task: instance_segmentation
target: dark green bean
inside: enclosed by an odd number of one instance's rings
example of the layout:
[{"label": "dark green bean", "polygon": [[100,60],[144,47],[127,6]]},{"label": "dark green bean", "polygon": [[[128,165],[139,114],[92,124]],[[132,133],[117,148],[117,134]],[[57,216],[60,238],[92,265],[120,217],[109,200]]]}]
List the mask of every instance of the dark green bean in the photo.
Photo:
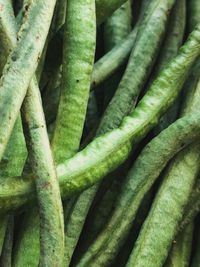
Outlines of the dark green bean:
[{"label": "dark green bean", "polygon": [[187,267],[189,266],[191,253],[193,236],[194,225],[193,223],[189,223],[191,224],[187,225],[183,231],[184,232],[179,233],[173,242],[170,253],[165,264],[164,263],[164,267]]}]

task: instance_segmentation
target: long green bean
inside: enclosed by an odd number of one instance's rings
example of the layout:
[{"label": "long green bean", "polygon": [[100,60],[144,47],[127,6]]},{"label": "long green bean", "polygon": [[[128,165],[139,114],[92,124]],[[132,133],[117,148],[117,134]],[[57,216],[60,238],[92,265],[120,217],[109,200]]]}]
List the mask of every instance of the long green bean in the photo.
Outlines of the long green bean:
[{"label": "long green bean", "polygon": [[170,253],[165,264],[164,263],[164,267],[187,267],[189,266],[191,253],[193,236],[194,224],[195,223],[189,223],[191,224],[187,225],[183,231],[184,232],[179,233],[178,235],[173,242]]},{"label": "long green bean", "polygon": [[[41,225],[41,249],[40,266],[62,266],[64,253],[64,234],[62,216],[62,206],[60,198],[59,189],[57,182],[56,174],[51,153],[44,119],[39,90],[37,86],[36,81],[32,81],[24,101],[22,111],[24,122],[24,127],[26,134],[27,140],[26,140],[32,160],[32,167],[38,179],[36,179],[36,185],[38,197],[40,215]],[[10,36],[14,37],[15,35],[5,27],[4,30]],[[14,47],[17,39],[14,42],[14,38],[13,38],[9,45],[10,48]],[[10,24],[14,29],[16,28],[13,20]],[[5,10],[2,16],[6,16]],[[37,112],[34,111],[37,106]]]},{"label": "long green bean", "polygon": [[182,118],[170,126],[147,145],[136,161],[127,178],[123,187],[123,189],[117,201],[116,206],[118,207],[112,216],[105,229],[87,251],[77,266],[88,266],[88,264],[93,264],[93,266],[105,266],[113,258],[120,247],[123,243],[124,239],[129,231],[143,197],[148,191],[167,163],[173,156],[185,146],[186,136],[191,132],[188,127],[187,134],[182,137],[180,135],[181,129],[185,129],[184,124],[185,120],[191,123],[191,118],[197,116],[195,115]]},{"label": "long green bean", "polygon": [[[116,92],[114,96],[108,106],[102,118],[100,125],[101,133],[107,131],[111,130],[119,126],[124,116],[127,115],[136,104],[139,95],[144,85],[145,81],[152,66],[162,39],[164,35],[166,29],[169,12],[173,6],[175,2],[174,0],[164,1],[160,1],[154,0],[150,2],[148,7],[149,13],[141,23],[140,23],[136,41],[133,48],[124,74]],[[146,44],[148,40],[148,47]]]},{"label": "long green bean", "polygon": [[[185,207],[189,199],[190,194],[199,170],[200,156],[199,152],[200,146],[200,142],[195,142],[176,156],[168,167],[163,181],[154,201],[153,205],[140,233],[136,244],[130,256],[127,266],[146,266],[148,257],[148,266],[159,266],[163,264],[167,256],[170,245],[177,231],[183,215]],[[184,104],[181,115],[184,115],[191,112],[195,113],[200,101],[200,83],[199,81],[191,102],[190,97]],[[154,227],[157,227],[156,232],[154,231]],[[147,257],[143,257],[144,254]]]},{"label": "long green bean", "polygon": [[[138,141],[147,134],[148,131],[154,127],[159,119],[176,98],[181,89],[187,74],[192,65],[200,53],[200,25],[190,35],[189,39],[180,50],[176,58],[171,61],[154,82],[151,87],[131,115],[126,117],[119,128],[97,138],[93,141],[84,149],[78,153],[71,159],[59,165],[57,169],[62,197],[65,198],[94,184],[109,172],[116,168],[121,163],[126,159],[130,151],[132,142]],[[10,178],[0,182],[0,202],[1,212],[11,210],[21,206],[34,197],[33,181],[31,180],[33,176],[29,177],[24,178],[26,179]]]},{"label": "long green bean", "polygon": [[[20,108],[30,81],[36,69],[39,58],[47,35],[55,4],[55,0],[51,1],[31,1],[29,6],[27,8],[27,14],[28,18],[21,28],[18,34],[18,41],[16,46],[10,55],[4,69],[0,87],[0,97],[1,101],[0,106],[0,118],[1,122],[0,135],[0,160],[2,157],[4,152],[13,128]],[[16,81],[18,81],[18,87],[15,86]],[[36,27],[32,27],[32,25],[37,25]],[[0,11],[4,13],[4,10]],[[2,5],[4,5],[3,1]]]}]

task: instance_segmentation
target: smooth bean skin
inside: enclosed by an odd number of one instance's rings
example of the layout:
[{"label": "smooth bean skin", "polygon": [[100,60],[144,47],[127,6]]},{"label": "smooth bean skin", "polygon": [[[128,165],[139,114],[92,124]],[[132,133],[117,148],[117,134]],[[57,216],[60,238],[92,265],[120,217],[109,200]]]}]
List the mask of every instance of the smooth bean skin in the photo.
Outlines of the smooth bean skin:
[{"label": "smooth bean skin", "polygon": [[[97,138],[93,141],[85,148],[71,159],[59,165],[57,169],[62,197],[66,198],[75,193],[87,188],[100,180],[109,172],[113,170],[125,160],[130,152],[133,142],[137,142],[142,138],[157,124],[159,119],[174,101],[179,93],[186,78],[186,74],[200,53],[200,26],[198,26],[191,34],[188,40],[180,50],[178,56],[173,60],[169,64],[161,73],[151,86],[147,93],[142,99],[131,115],[126,117],[119,128]],[[34,198],[33,182],[31,180],[35,177],[31,176],[20,179],[16,178],[9,178],[5,181],[1,181],[0,188],[0,206],[2,212],[15,209],[19,207]]]}]

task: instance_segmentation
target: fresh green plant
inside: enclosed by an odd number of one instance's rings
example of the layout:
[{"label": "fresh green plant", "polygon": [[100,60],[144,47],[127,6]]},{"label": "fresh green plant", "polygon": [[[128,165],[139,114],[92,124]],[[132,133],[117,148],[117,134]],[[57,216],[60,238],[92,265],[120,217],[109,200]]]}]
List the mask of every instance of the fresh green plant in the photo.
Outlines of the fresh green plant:
[{"label": "fresh green plant", "polygon": [[200,207],[199,187],[200,145],[199,141],[200,131],[200,31],[199,0],[145,0],[141,1],[121,0],[51,0],[13,0],[8,1],[0,0],[0,168],[0,266],[60,267],[64,266],[85,267],[89,266],[96,267],[139,267],[186,267],[199,265],[199,228],[198,223]]}]

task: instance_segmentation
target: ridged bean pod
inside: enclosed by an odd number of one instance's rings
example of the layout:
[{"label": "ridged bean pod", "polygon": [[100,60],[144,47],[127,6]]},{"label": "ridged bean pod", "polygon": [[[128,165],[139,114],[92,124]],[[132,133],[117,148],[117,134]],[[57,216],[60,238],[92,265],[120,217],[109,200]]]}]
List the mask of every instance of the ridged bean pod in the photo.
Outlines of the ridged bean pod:
[{"label": "ridged bean pod", "polygon": [[[162,45],[162,48],[158,57],[155,68],[153,72],[153,76],[155,77],[167,64],[173,57],[177,55],[178,50],[182,44],[185,31],[186,17],[186,1],[184,0],[180,0],[175,2],[175,4],[173,9],[170,15],[169,22],[166,35]],[[159,125],[156,127],[155,132],[156,133],[160,131],[165,128],[177,118],[180,104],[180,99],[178,98],[174,104],[168,111],[160,120]]]},{"label": "ridged bean pod", "polygon": [[[57,163],[62,163],[66,158],[70,158],[72,156],[78,151],[80,144],[85,117],[90,88],[90,82],[94,59],[96,35],[95,10],[95,4],[94,0],[87,0],[87,2],[79,0],[81,1],[69,1],[67,8],[67,16],[64,43],[65,43],[63,57],[61,94],[54,132],[52,142],[52,146],[55,159]],[[85,31],[83,30],[83,24],[85,28]],[[80,34],[75,34],[77,32]],[[84,48],[84,53],[82,52]]]},{"label": "ridged bean pod", "polygon": [[[74,157],[59,165],[57,169],[62,197],[65,198],[94,184],[109,172],[114,169],[126,159],[130,151],[133,142],[139,141],[143,137],[156,125],[159,119],[174,101],[179,93],[186,78],[186,74],[200,53],[200,26],[198,26],[191,34],[184,46],[180,50],[176,58],[171,61],[154,82],[151,87],[131,115],[126,117],[119,128],[97,138],[93,141],[85,148],[81,152],[77,153]],[[1,212],[14,209],[21,206],[34,197],[33,181],[31,181],[33,176],[27,177],[20,179],[11,177],[0,183],[0,202]]]},{"label": "ridged bean pod", "polygon": [[[0,97],[1,101],[0,106],[0,118],[1,122],[0,135],[1,136],[0,143],[0,160],[2,157],[4,152],[13,128],[28,86],[31,79],[36,69],[39,58],[47,35],[55,4],[55,0],[51,1],[31,1],[30,4],[27,8],[27,14],[28,18],[21,28],[18,34],[18,41],[16,46],[10,55],[4,68],[3,75],[1,79],[0,90]],[[17,80],[18,82],[18,87],[14,87]],[[37,25],[36,27],[32,27],[32,25]],[[4,12],[3,8],[0,12]],[[35,16],[36,12],[38,16]]]},{"label": "ridged bean pod", "polygon": [[[102,128],[101,133],[103,133],[118,127],[120,125],[123,118],[126,115],[135,107],[137,100],[143,87],[154,62],[156,56],[166,29],[169,12],[173,6],[175,2],[174,0],[162,1],[152,0],[148,6],[149,12],[139,25],[139,27],[135,43],[130,56],[127,67],[114,96],[108,106],[102,118],[99,128]],[[148,47],[146,44],[148,40]]]},{"label": "ridged bean pod", "polygon": [[[189,136],[188,135],[191,131],[190,127],[185,126],[193,122],[191,121],[192,116],[198,125],[198,117],[195,113],[194,115],[182,118],[170,126],[164,131],[162,132],[146,146],[136,161],[133,167],[129,173],[124,184],[122,191],[118,198],[115,211],[103,232],[98,237],[85,254],[78,265],[79,267],[88,266],[88,264],[93,264],[93,266],[105,266],[117,253],[129,231],[137,211],[142,200],[170,159],[179,151],[189,143],[184,143]],[[180,133],[185,134],[181,137]],[[194,141],[193,137],[190,142]]]},{"label": "ridged bean pod", "polygon": [[[184,213],[184,209],[188,201],[197,176],[199,171],[200,156],[199,152],[200,146],[200,142],[194,142],[194,144],[190,145],[176,156],[169,165],[163,178],[163,181],[156,196],[149,214],[142,228],[135,246],[130,256],[127,266],[146,266],[148,258],[148,265],[153,267],[160,266],[163,264],[167,256],[170,245],[177,231],[183,215]],[[192,99],[186,100],[182,109],[181,115],[189,114],[192,112],[195,114],[200,102],[200,88],[198,83],[197,87]]]},{"label": "ridged bean pod", "polygon": [[[31,83],[23,103],[23,107],[22,109],[24,130],[26,134],[26,140],[32,162],[31,166],[37,176],[36,183],[37,193],[39,206],[41,227],[40,235],[41,237],[41,249],[40,266],[46,266],[53,265],[62,266],[64,253],[64,236],[62,212],[62,207],[57,179],[54,165],[52,157],[42,108],[39,89],[35,80],[34,79]],[[18,37],[14,33],[14,29],[18,30],[13,19],[8,25],[12,25],[13,31],[9,33],[9,27],[6,28],[6,25],[2,25],[5,35],[12,36],[12,41],[8,44],[11,50],[15,45],[17,38],[14,41],[14,37]],[[2,16],[6,16],[5,9]],[[37,112],[34,110],[37,106]]]}]

